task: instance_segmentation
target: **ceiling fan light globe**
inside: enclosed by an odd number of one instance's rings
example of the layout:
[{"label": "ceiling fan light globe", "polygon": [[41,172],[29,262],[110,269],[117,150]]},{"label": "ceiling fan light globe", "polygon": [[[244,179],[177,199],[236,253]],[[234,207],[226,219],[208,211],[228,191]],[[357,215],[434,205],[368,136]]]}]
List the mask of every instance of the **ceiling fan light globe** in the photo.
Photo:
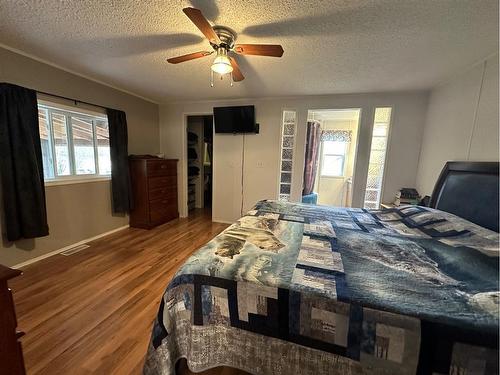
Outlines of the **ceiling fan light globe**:
[{"label": "ceiling fan light globe", "polygon": [[231,73],[233,70],[233,68],[230,61],[228,57],[224,55],[220,55],[215,58],[213,63],[211,67],[212,71],[221,75]]}]

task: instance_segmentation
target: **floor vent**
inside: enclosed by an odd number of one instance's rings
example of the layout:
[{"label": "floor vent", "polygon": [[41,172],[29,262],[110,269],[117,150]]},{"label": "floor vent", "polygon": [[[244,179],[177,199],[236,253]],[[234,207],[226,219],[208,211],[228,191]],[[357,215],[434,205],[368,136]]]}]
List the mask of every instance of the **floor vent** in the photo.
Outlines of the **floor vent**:
[{"label": "floor vent", "polygon": [[81,244],[83,245],[76,246],[60,253],[61,255],[68,256],[74,254],[90,247],[90,246],[86,244]]}]

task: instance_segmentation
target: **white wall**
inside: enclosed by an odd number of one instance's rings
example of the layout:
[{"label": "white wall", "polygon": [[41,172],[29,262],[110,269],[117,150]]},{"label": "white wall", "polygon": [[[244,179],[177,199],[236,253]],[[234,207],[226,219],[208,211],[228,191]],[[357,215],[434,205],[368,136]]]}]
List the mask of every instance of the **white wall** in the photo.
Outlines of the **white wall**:
[{"label": "white wall", "polygon": [[[179,178],[179,204],[181,217],[187,215],[184,208],[185,196],[186,164],[184,159],[185,131],[186,115],[211,114],[213,106],[240,105],[255,105],[257,122],[260,123],[260,135],[215,135],[214,140],[214,198],[212,207],[214,220],[232,222],[240,216],[242,204],[244,212],[260,199],[273,199],[277,198],[280,154],[280,131],[283,109],[297,109],[298,119],[292,185],[292,200],[297,201],[301,198],[307,114],[309,109],[330,109],[361,108],[361,116],[358,143],[359,152],[355,169],[355,178],[362,182],[353,193],[353,206],[359,206],[363,199],[368,163],[374,108],[380,106],[392,106],[394,111],[383,196],[386,201],[392,199],[396,191],[404,186],[414,186],[424,121],[427,108],[427,92],[389,93],[317,96],[280,98],[169,103],[160,106],[160,137],[161,151],[168,157],[180,159]],[[242,164],[243,157],[245,162],[243,170],[244,190],[242,202],[241,196]]]},{"label": "white wall", "polygon": [[417,177],[417,188],[421,195],[430,195],[441,170],[447,161],[499,161],[499,93],[498,89],[499,77],[498,73],[499,63],[497,54],[478,64],[460,75],[456,76],[432,90],[430,97],[428,113],[425,125]]}]

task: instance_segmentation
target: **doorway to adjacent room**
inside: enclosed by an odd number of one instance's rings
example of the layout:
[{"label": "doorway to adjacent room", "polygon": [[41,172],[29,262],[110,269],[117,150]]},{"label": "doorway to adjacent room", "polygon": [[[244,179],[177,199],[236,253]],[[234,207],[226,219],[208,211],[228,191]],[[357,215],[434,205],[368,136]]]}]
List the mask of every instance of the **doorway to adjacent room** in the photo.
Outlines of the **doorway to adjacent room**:
[{"label": "doorway to adjacent room", "polygon": [[187,117],[187,158],[188,162],[187,171],[187,198],[188,216],[192,214],[195,209],[204,209],[211,212],[212,202],[212,196],[213,176],[212,172],[213,150],[213,115],[191,115]]},{"label": "doorway to adjacent room", "polygon": [[361,109],[322,109],[320,110],[309,110],[308,115],[306,141],[303,202],[342,207],[351,207],[353,187],[356,182],[354,174],[357,152],[357,144]]}]

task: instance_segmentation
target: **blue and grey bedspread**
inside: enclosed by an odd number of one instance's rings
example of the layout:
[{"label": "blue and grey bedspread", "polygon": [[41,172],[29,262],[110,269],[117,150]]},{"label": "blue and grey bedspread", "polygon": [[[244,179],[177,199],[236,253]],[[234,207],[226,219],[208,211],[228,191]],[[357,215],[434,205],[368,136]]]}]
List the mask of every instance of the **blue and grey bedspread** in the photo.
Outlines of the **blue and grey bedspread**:
[{"label": "blue and grey bedspread", "polygon": [[421,207],[409,206],[381,211],[371,211],[285,203],[274,201],[261,201],[243,217],[191,256],[174,277],[162,298],[144,368],[144,374],[173,374],[176,361],[184,356],[191,370],[196,372],[222,365],[241,369],[256,375],[393,374],[498,374],[499,282],[498,271],[499,235],[448,213]]}]

